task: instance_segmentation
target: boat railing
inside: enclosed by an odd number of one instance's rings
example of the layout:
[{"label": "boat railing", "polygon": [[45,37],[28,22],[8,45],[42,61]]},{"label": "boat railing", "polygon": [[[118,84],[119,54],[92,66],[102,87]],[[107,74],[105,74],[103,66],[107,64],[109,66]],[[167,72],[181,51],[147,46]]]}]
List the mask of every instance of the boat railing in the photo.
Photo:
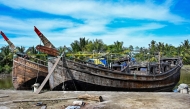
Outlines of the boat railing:
[{"label": "boat railing", "polygon": [[[27,65],[25,64],[14,60],[14,62],[18,64],[18,65],[13,67],[13,69],[16,68],[21,65],[22,66],[26,66],[22,68],[26,68],[27,67],[37,71],[41,71],[47,73],[48,71],[46,69],[47,66],[44,66],[44,68],[36,66],[31,65]],[[35,65],[36,65],[36,64],[35,63]]]},{"label": "boat railing", "polygon": [[29,59],[24,58],[22,57],[18,57],[18,58],[29,62],[35,64],[41,65],[47,67],[47,61],[44,61],[36,58],[30,57],[29,58]]}]

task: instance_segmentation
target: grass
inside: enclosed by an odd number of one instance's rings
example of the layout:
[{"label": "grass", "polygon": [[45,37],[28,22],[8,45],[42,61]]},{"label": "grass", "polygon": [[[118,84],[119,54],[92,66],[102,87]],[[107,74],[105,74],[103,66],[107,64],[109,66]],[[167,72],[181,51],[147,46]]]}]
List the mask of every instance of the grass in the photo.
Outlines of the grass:
[{"label": "grass", "polygon": [[[180,80],[178,84],[184,83],[189,85],[190,87],[190,70],[182,69],[181,68],[181,73]],[[189,68],[190,68],[190,67],[189,66]]]}]

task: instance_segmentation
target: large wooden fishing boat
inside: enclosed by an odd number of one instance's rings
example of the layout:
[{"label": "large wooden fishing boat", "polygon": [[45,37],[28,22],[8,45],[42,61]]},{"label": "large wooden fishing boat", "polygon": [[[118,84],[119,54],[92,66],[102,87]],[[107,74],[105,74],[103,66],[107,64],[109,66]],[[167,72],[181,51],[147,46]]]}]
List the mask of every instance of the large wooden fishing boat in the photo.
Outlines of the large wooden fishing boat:
[{"label": "large wooden fishing boat", "polygon": [[[1,34],[5,40],[9,45],[12,52],[14,52],[13,60],[12,75],[12,81],[14,88],[14,89],[19,90],[23,90],[32,89],[32,85],[36,83],[37,83],[41,84],[45,78],[47,76],[48,72],[47,62],[36,58],[28,57],[26,54],[20,53],[15,48],[14,44],[9,40],[5,34],[1,31]],[[45,88],[49,88],[49,84],[48,82],[45,86]]]},{"label": "large wooden fishing boat", "polygon": [[[169,58],[161,59],[159,63],[151,63],[144,65],[131,65],[129,61],[126,61],[125,67],[123,63],[122,65],[121,62],[117,63],[117,62],[113,64],[111,68],[102,67],[82,61],[71,60],[67,59],[64,55],[60,57],[53,56],[48,59],[48,66],[49,73],[52,73],[49,79],[50,88],[53,90],[69,90],[92,91],[142,91],[146,92],[151,91],[171,91],[178,82],[180,78],[180,71],[182,64],[182,60],[179,58]],[[49,48],[48,49],[45,53],[53,54],[50,51],[51,47],[44,46],[44,48],[40,47],[44,49],[39,49],[37,50],[41,51],[45,50],[45,48]],[[48,40],[41,37],[43,41],[46,40],[49,42]],[[42,33],[40,31],[40,37]],[[54,69],[55,67],[55,70],[51,70]]]},{"label": "large wooden fishing boat", "polygon": [[[160,64],[160,71],[159,69],[159,64],[151,64],[149,65],[150,69],[150,71],[146,70],[140,70],[146,68],[147,70],[147,67],[139,67],[136,69],[128,69],[128,66],[124,69],[119,69],[115,70],[111,69],[106,69],[80,62],[77,62],[73,60],[69,60],[64,57],[62,57],[62,59],[58,64],[56,68],[51,76],[49,80],[50,84],[50,88],[54,90],[73,90],[94,91],[171,91],[178,82],[180,78],[180,70],[182,65],[181,60],[177,58],[173,58],[163,59],[162,62],[164,63]],[[48,67],[52,68],[57,58],[56,58],[49,60]]]}]

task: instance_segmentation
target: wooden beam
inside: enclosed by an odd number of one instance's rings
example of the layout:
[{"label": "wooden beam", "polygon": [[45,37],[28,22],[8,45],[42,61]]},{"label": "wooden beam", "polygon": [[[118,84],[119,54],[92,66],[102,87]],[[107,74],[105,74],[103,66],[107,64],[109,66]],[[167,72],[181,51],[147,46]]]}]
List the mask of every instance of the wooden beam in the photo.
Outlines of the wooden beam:
[{"label": "wooden beam", "polygon": [[62,52],[61,56],[58,57],[55,64],[53,66],[51,70],[50,69],[50,73],[49,71],[48,74],[40,86],[35,93],[38,94],[39,94],[42,89],[50,77],[57,65],[63,54]]},{"label": "wooden beam", "polygon": [[79,98],[76,97],[72,97],[68,98],[62,98],[48,99],[30,99],[26,100],[28,99],[22,100],[14,100],[11,102],[15,103],[28,102],[32,102],[45,101],[50,101],[63,100],[77,99]]},{"label": "wooden beam", "polygon": [[0,95],[0,98],[9,97],[9,95]]}]

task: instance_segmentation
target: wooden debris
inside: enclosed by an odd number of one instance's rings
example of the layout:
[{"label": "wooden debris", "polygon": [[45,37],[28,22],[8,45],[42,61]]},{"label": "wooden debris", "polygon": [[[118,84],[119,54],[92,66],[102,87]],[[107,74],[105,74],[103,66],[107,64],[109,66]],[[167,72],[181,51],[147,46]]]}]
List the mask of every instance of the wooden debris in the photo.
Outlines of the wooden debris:
[{"label": "wooden debris", "polygon": [[78,99],[82,99],[95,101],[102,102],[103,100],[102,96],[93,95],[85,94],[83,95],[78,96]]},{"label": "wooden debris", "polygon": [[35,99],[21,100],[14,100],[13,103],[27,102],[33,102],[46,101],[50,101],[63,100],[76,99],[78,98],[76,97],[72,97],[70,98],[63,98],[49,99]]},{"label": "wooden debris", "polygon": [[1,96],[0,94],[0,98],[9,97],[9,95],[3,95]]}]

